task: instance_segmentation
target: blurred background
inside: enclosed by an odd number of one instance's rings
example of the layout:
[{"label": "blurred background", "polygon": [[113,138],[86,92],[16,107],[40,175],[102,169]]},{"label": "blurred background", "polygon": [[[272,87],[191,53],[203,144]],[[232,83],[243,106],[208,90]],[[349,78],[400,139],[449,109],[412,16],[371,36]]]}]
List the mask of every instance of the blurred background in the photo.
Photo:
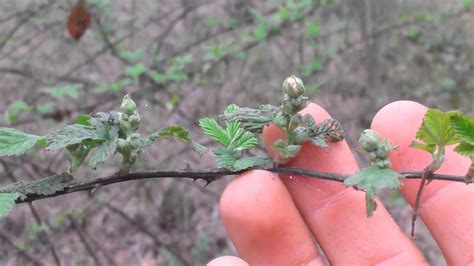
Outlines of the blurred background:
[{"label": "blurred background", "polygon": [[[312,101],[321,105],[344,126],[349,144],[355,148],[360,130],[368,127],[376,111],[391,101],[406,99],[444,110],[461,109],[465,114],[474,115],[474,1],[373,0],[263,1],[229,0],[204,1],[108,0],[86,0],[85,14],[90,14],[91,25],[77,41],[67,31],[67,19],[77,0],[3,0],[0,5],[0,126],[14,127],[40,135],[73,122],[77,115],[118,109],[123,94],[131,93],[142,115],[142,132],[149,133],[166,125],[179,123],[190,129],[195,140],[206,145],[212,142],[199,131],[197,120],[205,116],[216,117],[230,103],[252,107],[267,103],[279,104],[281,82],[287,75],[295,74],[304,80]],[[92,193],[78,193],[17,206],[9,217],[0,222],[0,265],[200,265],[217,256],[236,254],[219,219],[218,203],[221,192],[232,177],[225,177],[203,188],[203,183],[172,179],[128,182],[104,187]],[[21,157],[0,159],[0,184],[7,184],[19,180],[30,181],[66,170],[66,154],[37,151]],[[187,147],[176,142],[158,141],[144,153],[135,168],[141,170],[195,168],[215,167],[212,157],[199,157]],[[421,222],[418,222],[416,242],[432,266],[445,264],[438,247]],[[388,193],[381,198],[403,230],[409,232],[411,210],[399,195]],[[81,169],[77,175],[85,179],[115,173],[119,162],[118,157],[95,170]],[[363,157],[353,152],[361,164],[365,162]]]}]

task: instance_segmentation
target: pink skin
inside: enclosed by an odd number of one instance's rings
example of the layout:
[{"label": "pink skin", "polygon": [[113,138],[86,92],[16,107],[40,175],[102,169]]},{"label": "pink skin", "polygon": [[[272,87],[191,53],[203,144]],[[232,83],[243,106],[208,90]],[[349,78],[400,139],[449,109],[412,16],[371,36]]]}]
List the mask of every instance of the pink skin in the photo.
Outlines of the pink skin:
[{"label": "pink skin", "polygon": [[[422,265],[427,263],[410,238],[400,229],[380,202],[372,218],[367,220],[363,193],[347,187],[340,183],[296,176],[291,177],[275,175],[264,171],[250,171],[236,178],[225,189],[220,202],[221,216],[225,226],[241,258],[227,256],[214,259],[208,265],[322,265],[315,246],[313,236],[333,265]],[[419,214],[439,244],[449,264],[456,265],[466,265],[474,261],[474,213],[472,205],[474,201],[474,186],[451,182],[433,181],[425,189]],[[408,147],[427,108],[414,102],[400,101],[388,105],[379,111],[372,122],[372,128],[399,147],[390,157],[396,171],[422,170],[430,161],[430,154]],[[297,157],[286,165],[321,171],[348,173],[357,171],[358,167],[346,142],[332,144],[329,150],[305,144]],[[469,159],[460,156],[448,149],[446,161],[438,172],[460,175],[465,174],[469,166]],[[406,180],[401,192],[408,202],[413,205],[420,180]],[[275,140],[283,137],[281,130],[274,126],[265,127],[264,134],[265,146],[270,147]],[[302,113],[309,113],[319,122],[330,116],[325,110],[311,103]],[[274,157],[274,153],[269,147],[269,154]]]}]

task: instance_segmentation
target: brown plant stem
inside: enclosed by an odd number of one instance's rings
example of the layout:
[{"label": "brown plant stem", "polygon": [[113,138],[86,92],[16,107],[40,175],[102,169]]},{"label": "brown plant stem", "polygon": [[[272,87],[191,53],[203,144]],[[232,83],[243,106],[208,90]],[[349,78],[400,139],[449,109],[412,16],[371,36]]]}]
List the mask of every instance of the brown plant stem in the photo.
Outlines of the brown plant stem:
[{"label": "brown plant stem", "polygon": [[[320,172],[307,169],[274,166],[272,167],[256,167],[239,171],[233,171],[221,168],[213,169],[194,170],[190,169],[170,171],[159,171],[135,172],[124,175],[113,175],[104,177],[100,177],[92,180],[89,178],[76,178],[76,180],[88,180],[86,181],[73,181],[61,190],[49,195],[33,194],[28,194],[23,198],[19,198],[16,203],[30,202],[41,199],[55,197],[66,194],[82,191],[87,191],[91,192],[95,191],[99,188],[108,185],[135,180],[162,178],[189,178],[195,180],[199,179],[205,181],[207,185],[223,176],[230,175],[238,175],[250,170],[265,170],[275,173],[302,176],[327,180],[342,182],[351,175],[345,174],[324,172]],[[462,182],[468,184],[473,182],[465,176],[458,176],[438,174],[433,174],[423,179],[438,180],[445,180],[449,181]],[[400,174],[409,179],[416,179],[423,178],[423,172],[401,172]]]},{"label": "brown plant stem", "polygon": [[414,212],[412,216],[411,231],[411,236],[415,238],[415,223],[418,216],[419,209],[421,200],[421,196],[425,185],[427,180],[431,181],[433,176],[433,172],[429,170],[424,170],[421,179],[419,188],[417,192],[414,208]]}]

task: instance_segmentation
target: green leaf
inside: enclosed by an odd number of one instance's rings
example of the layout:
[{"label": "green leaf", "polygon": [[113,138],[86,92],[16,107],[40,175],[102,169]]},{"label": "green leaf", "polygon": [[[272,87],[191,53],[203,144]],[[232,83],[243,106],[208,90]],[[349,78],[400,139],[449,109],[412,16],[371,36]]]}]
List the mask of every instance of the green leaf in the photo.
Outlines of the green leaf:
[{"label": "green leaf", "polygon": [[454,130],[451,128],[450,121],[451,117],[461,114],[459,111],[443,112],[439,110],[435,109],[429,109],[424,116],[422,124],[418,130],[416,134],[416,138],[422,141],[428,145],[436,145],[442,147],[449,145],[458,143],[459,141]]},{"label": "green leaf", "polygon": [[331,0],[320,0],[320,4],[323,6],[329,5],[331,2]]},{"label": "green leaf", "polygon": [[374,199],[378,191],[385,188],[392,189],[399,189],[402,183],[400,181],[401,175],[387,168],[381,168],[372,166],[364,168],[360,171],[352,175],[343,182],[348,186],[355,186],[359,189],[366,191],[366,201],[367,215],[368,217],[372,216],[373,212],[376,208],[377,205]]},{"label": "green leaf", "polygon": [[258,42],[260,42],[266,40],[268,36],[267,28],[265,24],[262,23],[254,27],[252,31],[253,35]]},{"label": "green leaf", "polygon": [[96,130],[95,127],[78,124],[66,126],[62,129],[56,131],[47,136],[46,139],[48,145],[47,150],[57,150],[65,148],[70,145],[78,144],[85,140],[106,140],[104,137],[103,132]]},{"label": "green leaf", "polygon": [[74,179],[71,175],[67,173],[60,174],[51,176],[41,179],[26,183],[22,181],[17,182],[10,185],[6,187],[0,188],[0,193],[19,193],[19,198],[24,199],[28,195],[51,195],[59,191],[61,191]]},{"label": "green leaf", "polygon": [[216,141],[225,146],[229,145],[231,140],[229,138],[226,131],[221,127],[215,119],[208,118],[204,118],[199,120],[199,124],[202,129],[204,133],[210,136]]},{"label": "green leaf", "polygon": [[165,127],[158,132],[159,137],[163,139],[177,138],[187,144],[191,145],[196,152],[200,154],[203,154],[207,152],[207,148],[204,146],[200,144],[193,141],[189,135],[189,133],[183,126],[179,125],[173,125]]},{"label": "green leaf", "polygon": [[15,113],[18,113],[26,111],[30,111],[32,108],[30,105],[23,101],[16,101],[14,102],[13,102],[9,105],[8,110]]},{"label": "green leaf", "polygon": [[231,148],[236,148],[241,150],[244,149],[251,149],[258,145],[258,141],[251,132],[245,131],[243,129],[239,128],[240,129],[242,133],[236,136],[235,140],[233,139],[229,145],[228,147]]},{"label": "green leaf", "polygon": [[147,71],[147,67],[143,64],[141,63],[137,63],[139,64],[136,64],[126,68],[126,73],[133,78],[136,79],[141,75],[145,73]]},{"label": "green leaf", "polygon": [[455,149],[456,152],[464,156],[471,157],[469,158],[474,158],[474,145],[472,145],[468,143],[460,143]]},{"label": "green leaf", "polygon": [[34,147],[42,138],[42,137],[25,133],[17,129],[0,127],[0,157],[7,156],[17,156],[23,154]]},{"label": "green leaf", "polygon": [[76,117],[76,124],[78,124],[86,126],[91,126],[90,122],[91,118],[90,116],[86,115],[80,115]]},{"label": "green leaf", "polygon": [[229,116],[236,112],[239,108],[240,107],[235,104],[232,104],[228,105],[224,111],[224,115],[227,116]]},{"label": "green leaf", "polygon": [[80,167],[91,150],[95,145],[94,145],[73,144],[75,145],[70,145],[66,147],[66,149],[69,155],[69,165],[68,172],[70,173],[74,173]]},{"label": "green leaf", "polygon": [[127,51],[125,51],[121,52],[121,55],[124,60],[130,63],[135,62],[139,60],[143,57],[144,53],[145,52],[141,49],[139,49],[133,52]]},{"label": "green leaf", "polygon": [[315,21],[307,21],[305,25],[306,31],[306,35],[311,38],[312,38],[316,37],[320,35],[320,26],[319,22]]},{"label": "green leaf", "polygon": [[257,156],[255,157],[251,157],[239,159],[234,163],[233,170],[238,171],[246,169],[253,167],[258,166],[269,164],[273,161],[270,158],[262,156]]},{"label": "green leaf", "polygon": [[93,167],[97,167],[97,164],[102,163],[115,154],[117,147],[116,143],[113,141],[108,141],[101,143],[97,148],[94,155],[89,161],[89,165]]},{"label": "green leaf", "polygon": [[60,98],[64,96],[68,96],[74,99],[77,99],[79,95],[78,93],[78,89],[82,88],[84,86],[82,84],[76,83],[77,84],[73,84],[62,86],[58,86],[44,89],[45,92],[54,98]]},{"label": "green leaf", "polygon": [[297,155],[301,148],[301,145],[289,145],[286,141],[279,139],[273,144],[273,149],[278,152],[279,157],[284,160],[287,159],[292,158]]},{"label": "green leaf", "polygon": [[[323,140],[326,142],[329,140],[331,142],[335,142],[340,141],[344,139],[344,132],[340,124],[337,120],[331,119],[326,119],[318,125],[316,129],[312,128],[310,130],[310,139],[318,146],[324,147]],[[326,145],[327,147],[327,142]]]},{"label": "green leaf", "polygon": [[15,200],[21,195],[18,193],[15,192],[11,193],[0,193],[0,218],[4,217],[8,215],[12,209],[15,203]]},{"label": "green leaf", "polygon": [[255,133],[261,133],[264,126],[272,123],[272,116],[275,111],[276,107],[265,105],[259,108],[261,109],[243,108],[239,107],[231,113],[224,113],[225,118],[227,122],[229,122],[237,120],[241,123],[241,127],[248,131]]},{"label": "green leaf", "polygon": [[455,115],[451,117],[451,125],[460,140],[467,143],[471,145],[474,145],[474,118],[472,117],[463,116],[459,115]]},{"label": "green leaf", "polygon": [[45,102],[47,103],[37,105],[36,108],[36,109],[39,113],[44,114],[52,111],[55,105],[53,102]]},{"label": "green leaf", "polygon": [[240,156],[239,152],[235,150],[223,148],[219,148],[221,149],[215,149],[213,152],[217,158],[217,162],[219,166],[230,170],[234,170],[234,166]]},{"label": "green leaf", "polygon": [[425,144],[415,141],[413,141],[410,145],[410,147],[417,148],[426,151],[430,153],[434,153],[436,150],[436,145],[432,144]]}]

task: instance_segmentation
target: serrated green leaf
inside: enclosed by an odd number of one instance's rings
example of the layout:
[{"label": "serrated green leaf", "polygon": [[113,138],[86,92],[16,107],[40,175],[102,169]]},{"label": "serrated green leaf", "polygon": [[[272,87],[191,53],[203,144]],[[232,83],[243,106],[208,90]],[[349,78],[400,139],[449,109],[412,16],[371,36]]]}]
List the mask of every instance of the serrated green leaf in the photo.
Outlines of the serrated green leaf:
[{"label": "serrated green leaf", "polygon": [[230,144],[230,140],[228,136],[227,137],[227,132],[221,127],[215,119],[208,118],[204,118],[199,120],[199,124],[202,129],[204,133],[210,136],[216,141],[223,145],[228,146],[226,145]]},{"label": "serrated green leaf", "polygon": [[0,218],[2,218],[8,215],[12,209],[15,203],[15,201],[20,195],[20,193],[12,192],[14,193],[0,193]]},{"label": "serrated green leaf", "polygon": [[43,137],[39,136],[28,134],[16,129],[0,127],[0,157],[7,156],[17,156],[23,154],[34,147]]},{"label": "serrated green leaf", "polygon": [[468,143],[460,143],[455,149],[456,152],[464,156],[465,156],[469,157],[474,158],[474,145],[472,145]]},{"label": "serrated green leaf", "polygon": [[103,135],[101,131],[97,131],[94,127],[77,124],[67,126],[62,129],[56,131],[46,137],[48,145],[47,150],[57,150],[65,148],[70,145],[78,144],[85,140],[89,139],[94,140],[106,140]]},{"label": "serrated green leaf", "polygon": [[177,138],[187,144],[192,146],[194,150],[195,151],[200,154],[203,154],[207,152],[207,148],[204,146],[200,144],[193,141],[189,135],[189,133],[183,126],[179,125],[172,125],[166,127],[162,129],[158,132],[159,137],[164,139]]},{"label": "serrated green leaf", "polygon": [[91,117],[87,115],[78,115],[80,116],[76,117],[76,124],[84,125],[87,126],[91,126],[90,121]]},{"label": "serrated green leaf", "polygon": [[94,156],[89,160],[89,164],[93,167],[97,167],[97,164],[102,163],[115,154],[117,147],[116,143],[113,141],[106,141],[97,146]]},{"label": "serrated green leaf", "polygon": [[179,125],[171,125],[161,129],[158,133],[160,138],[164,139],[177,138],[185,142],[189,142],[191,140],[189,136],[189,133],[183,126]]},{"label": "serrated green leaf", "polygon": [[325,148],[329,146],[325,138],[321,136],[315,136],[310,139],[310,142],[315,146]]},{"label": "serrated green leaf", "polygon": [[276,108],[272,106],[265,105],[259,109],[245,108],[239,108],[235,110],[231,113],[224,113],[225,118],[227,122],[235,121],[237,120],[241,123],[241,127],[245,130],[255,133],[261,133],[265,125],[272,123],[272,116]]},{"label": "serrated green leaf", "polygon": [[376,208],[376,203],[374,199],[378,191],[385,188],[392,189],[398,189],[402,184],[400,181],[401,175],[387,168],[381,168],[372,166],[370,167],[366,167],[347,178],[344,182],[347,186],[355,186],[359,189],[366,191],[366,201],[367,215],[368,217],[372,216],[373,212]]},{"label": "serrated green leaf", "polygon": [[18,193],[20,199],[24,199],[28,195],[51,195],[59,191],[61,191],[74,179],[71,175],[67,173],[60,174],[51,176],[41,179],[26,183],[22,181],[17,182],[10,185],[6,187],[0,188],[0,193]]},{"label": "serrated green leaf", "polygon": [[311,130],[310,138],[322,137],[327,140],[334,142],[340,141],[344,139],[344,130],[343,132],[342,127],[339,122],[339,121],[332,119],[325,119],[325,120],[321,122],[318,126],[317,130]]},{"label": "serrated green leaf", "polygon": [[273,149],[278,152],[278,154],[281,159],[285,159],[292,158],[297,155],[297,154],[301,148],[301,145],[289,145],[284,141],[280,139],[279,138],[273,145]]},{"label": "serrated green leaf", "polygon": [[436,145],[432,144],[425,144],[415,141],[413,141],[410,145],[410,147],[416,148],[427,151],[427,152],[431,153],[435,152],[436,148]]},{"label": "serrated green leaf", "polygon": [[459,115],[455,115],[451,117],[451,125],[460,140],[467,143],[471,145],[474,145],[474,118],[472,117],[463,116]]},{"label": "serrated green leaf", "polygon": [[450,125],[450,117],[461,114],[459,111],[443,112],[439,110],[435,109],[429,109],[424,116],[422,124],[418,130],[416,134],[416,138],[422,141],[426,144],[431,145],[437,145],[443,147],[447,145],[455,144],[459,142],[459,140],[456,136],[455,132]]},{"label": "serrated green leaf", "polygon": [[217,159],[217,162],[219,166],[230,170],[234,170],[235,163],[236,163],[240,156],[239,152],[238,152],[234,150],[223,148],[212,150]]},{"label": "serrated green leaf", "polygon": [[69,156],[69,165],[68,172],[73,173],[80,167],[91,150],[94,146],[94,145],[73,144],[75,145],[70,145],[66,147],[66,151],[68,152]]},{"label": "serrated green leaf", "polygon": [[252,167],[259,166],[271,163],[272,161],[270,158],[262,156],[258,156],[254,157],[251,157],[239,159],[236,161],[233,167],[233,170],[238,171],[247,169]]},{"label": "serrated green leaf", "polygon": [[251,132],[245,131],[247,132],[243,132],[236,140],[231,142],[231,144],[227,147],[232,148],[236,148],[240,150],[247,149],[251,149],[258,145],[258,141]]},{"label": "serrated green leaf", "polygon": [[232,104],[228,105],[224,111],[224,115],[227,116],[228,116],[236,112],[239,108],[240,107],[235,104]]}]

